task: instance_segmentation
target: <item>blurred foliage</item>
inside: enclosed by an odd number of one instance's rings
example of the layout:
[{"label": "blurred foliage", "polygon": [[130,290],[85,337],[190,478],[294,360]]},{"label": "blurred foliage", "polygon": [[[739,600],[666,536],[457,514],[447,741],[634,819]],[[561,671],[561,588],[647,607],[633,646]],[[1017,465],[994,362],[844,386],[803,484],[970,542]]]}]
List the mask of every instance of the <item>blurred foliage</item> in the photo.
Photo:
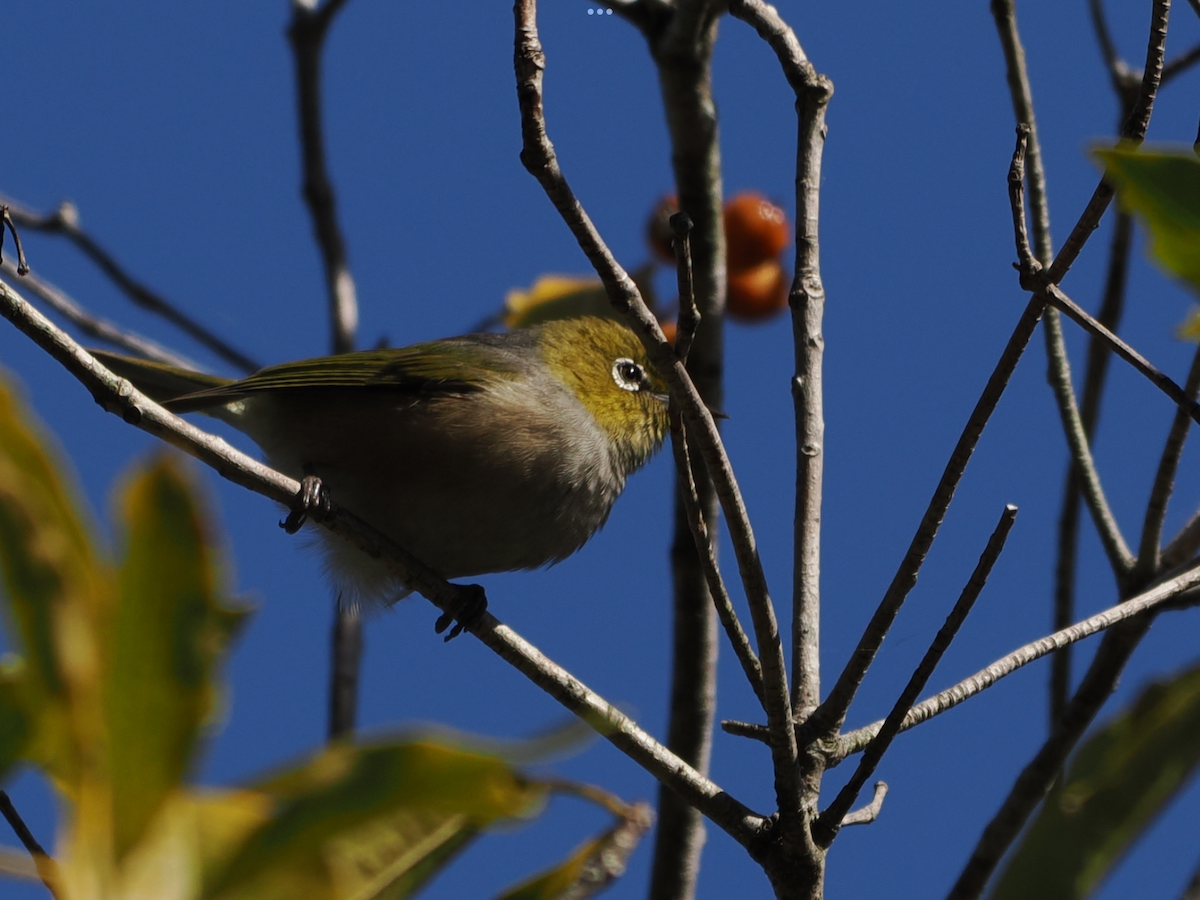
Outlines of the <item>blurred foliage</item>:
[{"label": "blurred foliage", "polygon": [[[1113,149],[1097,149],[1094,154],[1105,165],[1105,177],[1117,190],[1122,208],[1137,214],[1149,231],[1153,256],[1168,270],[1181,278],[1195,290],[1200,290],[1200,162],[1195,153],[1185,151],[1161,152],[1142,151],[1133,146],[1119,145]],[[1200,308],[1192,311],[1178,329],[1179,337],[1200,342]]]},{"label": "blurred foliage", "polygon": [[1091,737],[1076,755],[1065,778],[1055,787],[997,882],[991,900],[1016,900],[1030,897],[1085,898],[1091,893],[1172,798],[1185,788],[1200,759],[1200,665],[1168,681],[1149,686],[1130,709]]},{"label": "blurred foliage", "polygon": [[[42,770],[62,796],[64,810],[54,857],[35,858],[36,873],[60,900],[273,900],[393,900],[411,895],[491,823],[534,816],[552,792],[565,790],[597,800],[619,820],[611,831],[589,843],[590,857],[574,854],[552,871],[520,887],[522,898],[585,897],[607,883],[589,862],[601,851],[620,866],[648,825],[648,812],[586,787],[527,779],[502,757],[433,738],[363,744],[335,743],[306,761],[241,788],[217,790],[186,785],[201,741],[221,703],[217,669],[247,611],[230,604],[216,531],[183,467],[165,455],[133,471],[120,492],[118,506],[124,539],[123,558],[114,566],[97,548],[68,483],[29,417],[0,378],[0,571],[5,611],[16,649],[0,665],[0,778],[22,763]],[[0,873],[29,878],[28,860],[0,852]]]}]

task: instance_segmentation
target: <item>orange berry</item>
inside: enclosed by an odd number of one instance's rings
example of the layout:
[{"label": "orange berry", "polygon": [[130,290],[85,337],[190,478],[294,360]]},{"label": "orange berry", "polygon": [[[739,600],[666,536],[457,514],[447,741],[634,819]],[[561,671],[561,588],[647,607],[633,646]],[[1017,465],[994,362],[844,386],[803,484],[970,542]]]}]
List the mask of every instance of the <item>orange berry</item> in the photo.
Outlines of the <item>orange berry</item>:
[{"label": "orange berry", "polygon": [[788,280],[785,272],[777,260],[772,258],[755,266],[739,270],[730,270],[727,277],[727,311],[731,317],[745,321],[759,321],[772,317],[788,306]]},{"label": "orange berry", "polygon": [[677,322],[673,321],[660,321],[660,326],[668,342],[674,345],[677,333]]},{"label": "orange berry", "polygon": [[727,202],[724,208],[724,219],[727,247],[727,264],[730,271],[748,269],[778,256],[791,240],[791,230],[783,210],[757,193],[746,192],[737,195]]},{"label": "orange berry", "polygon": [[677,197],[673,194],[668,194],[660,199],[647,221],[646,235],[649,246],[653,254],[663,261],[674,264],[675,258],[673,247],[674,233],[669,222],[670,217],[679,211]]}]

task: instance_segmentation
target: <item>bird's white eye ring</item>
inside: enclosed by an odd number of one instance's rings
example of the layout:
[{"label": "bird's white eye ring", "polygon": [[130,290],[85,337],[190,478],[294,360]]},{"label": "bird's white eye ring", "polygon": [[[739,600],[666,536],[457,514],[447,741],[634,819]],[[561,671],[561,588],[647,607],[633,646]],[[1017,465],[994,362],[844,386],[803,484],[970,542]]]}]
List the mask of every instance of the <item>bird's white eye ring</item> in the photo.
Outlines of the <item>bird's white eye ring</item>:
[{"label": "bird's white eye ring", "polygon": [[645,385],[646,376],[643,367],[629,358],[618,358],[614,363],[612,370],[613,379],[617,386],[624,390],[635,392],[641,391]]}]

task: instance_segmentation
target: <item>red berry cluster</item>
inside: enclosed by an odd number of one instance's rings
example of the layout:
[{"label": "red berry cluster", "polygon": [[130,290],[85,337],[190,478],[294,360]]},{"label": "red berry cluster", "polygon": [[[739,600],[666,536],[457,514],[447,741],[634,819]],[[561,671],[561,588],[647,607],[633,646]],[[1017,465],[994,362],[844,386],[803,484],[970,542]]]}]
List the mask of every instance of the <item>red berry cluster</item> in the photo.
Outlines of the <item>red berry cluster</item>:
[{"label": "red berry cluster", "polygon": [[[790,226],[782,209],[757,193],[745,192],[732,197],[723,208],[727,250],[727,311],[731,317],[745,321],[757,321],[772,317],[788,305],[788,278],[779,259],[792,238]],[[668,218],[678,210],[676,196],[668,195],[659,202],[647,223],[647,239],[654,254],[665,262],[674,262],[673,237]]]}]

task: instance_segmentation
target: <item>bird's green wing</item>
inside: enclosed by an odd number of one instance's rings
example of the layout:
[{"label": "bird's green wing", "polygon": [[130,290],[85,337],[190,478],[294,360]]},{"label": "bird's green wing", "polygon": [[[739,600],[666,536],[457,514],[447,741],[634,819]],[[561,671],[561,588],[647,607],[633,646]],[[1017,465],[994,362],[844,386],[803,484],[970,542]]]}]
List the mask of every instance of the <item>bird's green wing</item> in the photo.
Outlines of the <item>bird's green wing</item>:
[{"label": "bird's green wing", "polygon": [[511,335],[474,335],[400,348],[357,352],[286,363],[267,368],[244,379],[192,392],[171,401],[167,406],[175,412],[198,411],[250,396],[271,392],[302,390],[383,389],[417,395],[459,394],[480,390],[491,384],[516,377],[521,370],[521,360]]}]

